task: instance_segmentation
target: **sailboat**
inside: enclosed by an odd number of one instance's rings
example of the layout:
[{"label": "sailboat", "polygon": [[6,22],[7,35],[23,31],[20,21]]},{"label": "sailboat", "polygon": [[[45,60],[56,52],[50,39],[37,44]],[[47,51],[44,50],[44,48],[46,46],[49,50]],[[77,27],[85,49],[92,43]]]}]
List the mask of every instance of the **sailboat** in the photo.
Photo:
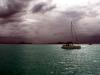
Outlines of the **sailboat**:
[{"label": "sailboat", "polygon": [[[81,49],[81,46],[79,44],[75,45],[77,44],[74,44],[74,41],[72,42],[68,41],[70,42],[68,42],[61,47],[63,49]],[[72,39],[76,41],[78,43],[78,39],[76,34],[75,29],[72,22],[71,23],[71,29]],[[73,30],[74,30],[74,31],[73,32]]]}]

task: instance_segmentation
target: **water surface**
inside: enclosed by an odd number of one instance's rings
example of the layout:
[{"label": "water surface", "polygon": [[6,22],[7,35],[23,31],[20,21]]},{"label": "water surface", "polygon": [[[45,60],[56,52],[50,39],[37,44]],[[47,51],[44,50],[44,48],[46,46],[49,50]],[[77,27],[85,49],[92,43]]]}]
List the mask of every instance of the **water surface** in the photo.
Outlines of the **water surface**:
[{"label": "water surface", "polygon": [[100,45],[82,45],[82,49],[78,50],[67,50],[61,49],[61,45],[0,45],[0,75],[100,75]]}]

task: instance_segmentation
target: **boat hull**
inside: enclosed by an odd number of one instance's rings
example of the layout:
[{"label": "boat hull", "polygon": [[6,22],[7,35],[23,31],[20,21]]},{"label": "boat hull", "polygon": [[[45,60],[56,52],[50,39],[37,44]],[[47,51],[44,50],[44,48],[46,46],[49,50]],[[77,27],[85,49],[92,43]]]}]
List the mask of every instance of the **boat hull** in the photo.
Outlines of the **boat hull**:
[{"label": "boat hull", "polygon": [[65,49],[81,49],[81,46],[63,46],[60,48]]}]

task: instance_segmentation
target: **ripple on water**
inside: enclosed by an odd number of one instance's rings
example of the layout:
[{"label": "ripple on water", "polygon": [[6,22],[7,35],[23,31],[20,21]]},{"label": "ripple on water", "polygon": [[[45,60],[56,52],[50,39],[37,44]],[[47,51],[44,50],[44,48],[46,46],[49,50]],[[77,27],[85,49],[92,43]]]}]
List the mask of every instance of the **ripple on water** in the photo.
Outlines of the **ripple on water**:
[{"label": "ripple on water", "polygon": [[[100,48],[99,46],[95,48],[96,47],[83,46],[85,47],[80,50],[62,50],[58,45],[57,47],[53,45],[53,47],[51,46],[35,46],[31,45],[31,46],[26,45],[14,46],[8,46],[8,44],[6,48],[6,46],[1,46],[0,49],[0,62],[1,60],[0,69],[1,70],[0,72],[2,72],[2,70],[8,72],[10,70],[12,72],[16,71],[18,68],[18,70],[16,74],[12,74],[13,75],[17,75],[18,72],[19,75],[100,75]],[[0,74],[0,75],[4,75],[2,74]],[[7,75],[9,75],[8,74],[4,74]],[[27,71],[27,74],[26,73]]]}]

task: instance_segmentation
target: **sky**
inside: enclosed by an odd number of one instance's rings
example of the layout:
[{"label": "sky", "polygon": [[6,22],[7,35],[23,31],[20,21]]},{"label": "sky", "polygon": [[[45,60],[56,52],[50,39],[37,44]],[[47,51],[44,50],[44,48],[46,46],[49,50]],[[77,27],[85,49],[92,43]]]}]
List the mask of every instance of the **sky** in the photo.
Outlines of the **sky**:
[{"label": "sky", "polygon": [[[71,42],[88,43],[100,43],[100,21],[100,0],[0,0],[0,36],[1,38],[0,42],[7,42],[9,43],[14,42],[18,41],[16,42],[34,43],[34,44],[41,43],[53,43],[66,42],[73,41]],[[71,27],[71,21],[73,25],[73,34],[72,36]],[[75,40],[75,38],[77,35],[78,41]],[[73,35],[74,37],[74,38],[72,37]]]}]

